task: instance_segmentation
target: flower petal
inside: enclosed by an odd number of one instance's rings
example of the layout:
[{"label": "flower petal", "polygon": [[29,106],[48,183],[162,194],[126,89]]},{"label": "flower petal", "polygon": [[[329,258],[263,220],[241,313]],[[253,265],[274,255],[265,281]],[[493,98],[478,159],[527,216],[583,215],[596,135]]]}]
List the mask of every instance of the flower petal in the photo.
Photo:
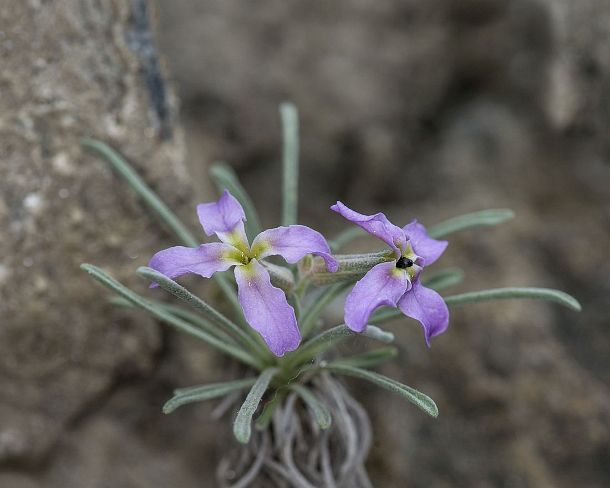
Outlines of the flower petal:
[{"label": "flower petal", "polygon": [[247,265],[236,267],[234,271],[238,287],[238,299],[243,309],[246,320],[263,338],[271,351],[277,356],[283,356],[286,352],[295,350],[299,345],[301,338],[294,310],[288,303],[285,294],[279,289],[271,285],[269,273],[265,269],[255,258]]},{"label": "flower petal", "polygon": [[415,253],[419,256],[424,259],[424,264],[429,265],[435,262],[443,253],[447,247],[448,242],[434,239],[429,237],[425,227],[414,219],[412,222],[406,225],[403,229]]},{"label": "flower petal", "polygon": [[383,305],[395,307],[398,301],[405,293],[409,283],[406,272],[402,269],[396,268],[396,261],[380,263],[369,270],[363,278],[358,281],[346,299],[344,310],[344,319],[347,326],[356,332],[361,332],[365,330],[369,318],[375,309]]},{"label": "flower petal", "polygon": [[397,256],[400,256],[401,252],[405,250],[406,244],[406,239],[404,231],[390,222],[382,212],[369,216],[353,211],[346,206],[340,201],[329,208],[338,213],[348,220],[359,226],[372,235],[378,238],[390,246],[395,252]]},{"label": "flower petal", "polygon": [[338,265],[336,261],[330,254],[330,249],[324,237],[318,232],[306,226],[300,225],[291,225],[289,226],[283,226],[263,231],[255,238],[252,244],[252,254],[260,259],[272,255],[280,255],[290,264],[296,263],[308,254],[315,254],[319,255],[324,259],[327,268],[330,272],[334,272],[338,269]]},{"label": "flower petal", "polygon": [[246,220],[244,211],[238,200],[225,190],[218,200],[215,202],[199,204],[197,207],[197,213],[201,224],[207,236],[210,236],[216,233],[229,233],[234,230],[237,224]]},{"label": "flower petal", "polygon": [[158,252],[150,259],[149,266],[170,278],[174,278],[189,273],[194,273],[207,278],[211,277],[215,272],[225,271],[235,264],[242,264],[237,258],[238,251],[230,245],[221,243],[207,243],[195,248],[180,246],[172,247]]},{"label": "flower petal", "polygon": [[398,303],[400,310],[407,316],[419,321],[424,329],[426,343],[430,347],[430,338],[442,333],[448,328],[449,314],[448,307],[441,296],[434,290],[424,287],[419,281],[415,281],[410,291],[403,296]]}]

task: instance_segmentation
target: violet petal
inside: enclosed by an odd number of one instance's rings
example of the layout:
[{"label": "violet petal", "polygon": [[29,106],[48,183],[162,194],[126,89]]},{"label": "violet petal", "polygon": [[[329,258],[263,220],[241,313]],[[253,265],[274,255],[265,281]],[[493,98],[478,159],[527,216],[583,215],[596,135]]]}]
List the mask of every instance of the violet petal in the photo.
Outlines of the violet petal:
[{"label": "violet petal", "polygon": [[215,202],[199,204],[197,207],[197,213],[201,224],[206,234],[210,236],[216,233],[229,233],[234,230],[237,224],[246,220],[244,211],[238,200],[225,190],[218,200]]},{"label": "violet petal", "polygon": [[424,287],[419,281],[415,281],[410,291],[404,294],[398,303],[400,310],[407,316],[419,321],[424,329],[426,343],[430,347],[430,338],[442,333],[448,328],[449,314],[448,307],[441,296],[435,291],[429,288]]},{"label": "violet petal", "polygon": [[234,271],[238,287],[238,299],[243,309],[246,320],[263,338],[271,351],[277,356],[283,356],[286,352],[295,350],[299,345],[301,338],[294,310],[288,303],[284,292],[270,284],[270,275],[265,269],[255,258],[247,265],[236,267]]},{"label": "violet petal", "polygon": [[378,264],[369,270],[363,278],[358,281],[346,299],[344,310],[344,317],[345,323],[352,331],[361,332],[365,330],[370,315],[380,306],[388,306],[395,307],[398,301],[405,293],[409,282],[406,271],[396,268],[395,261]]},{"label": "violet petal", "polygon": [[288,226],[283,226],[263,231],[255,238],[252,244],[252,252],[258,259],[273,255],[280,255],[290,264],[296,263],[308,254],[315,254],[320,256],[324,259],[327,269],[331,272],[335,272],[339,266],[336,261],[330,254],[330,249],[324,237],[318,232],[306,226],[300,225],[292,225]]},{"label": "violet petal", "polygon": [[234,265],[243,264],[236,259],[237,250],[228,244],[220,243],[207,243],[195,248],[180,246],[171,247],[158,252],[150,259],[149,266],[172,279],[188,273],[194,273],[206,278],[210,277],[216,272],[225,271]]},{"label": "violet petal", "polygon": [[414,219],[412,222],[406,225],[403,229],[415,253],[423,259],[426,266],[435,262],[443,253],[447,247],[448,242],[434,239],[429,237],[425,227]]},{"label": "violet petal", "polygon": [[390,222],[384,214],[380,212],[370,216],[358,213],[345,206],[342,202],[339,201],[329,208],[338,213],[348,220],[359,226],[372,235],[378,238],[390,246],[395,252],[397,256],[400,256],[401,252],[405,250],[406,244],[406,239],[404,231]]}]

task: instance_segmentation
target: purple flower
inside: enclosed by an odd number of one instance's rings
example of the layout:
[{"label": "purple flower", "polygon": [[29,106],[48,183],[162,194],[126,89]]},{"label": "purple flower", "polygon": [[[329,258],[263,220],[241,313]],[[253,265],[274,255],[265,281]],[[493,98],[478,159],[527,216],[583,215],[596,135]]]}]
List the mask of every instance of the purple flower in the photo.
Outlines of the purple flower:
[{"label": "purple flower", "polygon": [[345,323],[351,329],[360,333],[366,328],[369,317],[376,309],[382,306],[398,307],[405,315],[419,321],[423,327],[426,341],[429,347],[431,338],[445,331],[448,325],[449,314],[447,306],[441,296],[433,290],[425,287],[420,283],[419,276],[424,266],[431,264],[438,259],[447,247],[447,241],[439,241],[429,237],[424,226],[415,220],[401,229],[390,222],[382,212],[369,216],[358,213],[348,208],[342,202],[338,202],[330,208],[386,243],[392,250],[396,259],[373,266],[356,284],[346,300],[344,312]]},{"label": "purple flower", "polygon": [[171,279],[191,272],[209,279],[216,272],[226,271],[233,266],[238,288],[238,298],[247,321],[263,338],[272,352],[278,356],[283,356],[286,352],[295,350],[299,345],[301,338],[294,311],[288,303],[284,292],[271,284],[269,273],[261,263],[261,259],[274,255],[280,255],[289,263],[295,263],[308,254],[317,254],[323,258],[329,271],[337,271],[337,264],[330,254],[329,246],[321,234],[305,226],[293,225],[266,230],[257,235],[250,246],[244,230],[245,214],[240,203],[226,190],[216,202],[197,205],[198,218],[207,236],[215,234],[221,242],[203,244],[196,248],[177,246],[156,253],[148,265]]}]

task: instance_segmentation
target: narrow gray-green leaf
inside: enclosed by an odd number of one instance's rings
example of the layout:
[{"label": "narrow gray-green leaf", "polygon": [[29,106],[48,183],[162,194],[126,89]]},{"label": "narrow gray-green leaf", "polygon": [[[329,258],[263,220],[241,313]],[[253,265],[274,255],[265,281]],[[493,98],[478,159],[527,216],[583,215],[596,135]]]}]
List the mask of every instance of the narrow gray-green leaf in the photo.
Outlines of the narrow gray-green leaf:
[{"label": "narrow gray-green leaf", "polygon": [[[531,299],[549,301],[557,303],[576,311],[581,311],[581,305],[575,298],[564,292],[552,289],[527,287],[510,287],[494,289],[484,290],[442,297],[449,307],[459,306],[464,304],[495,300],[526,299]],[[405,317],[399,309],[389,308],[385,308],[374,313],[370,320],[376,323],[383,323],[398,318]]]},{"label": "narrow gray-green leaf", "polygon": [[175,395],[163,405],[163,413],[169,414],[179,407],[188,404],[211,399],[223,396],[238,390],[242,390],[252,386],[256,382],[256,378],[246,379],[212,384],[180,389],[175,391]]},{"label": "narrow gray-green leaf", "polygon": [[343,357],[333,362],[333,364],[347,365],[348,366],[363,368],[369,368],[390,360],[397,356],[398,350],[396,347],[391,346],[389,347],[380,348],[360,354],[351,356]]},{"label": "narrow gray-green leaf", "polygon": [[84,139],[82,142],[83,146],[92,149],[110,163],[115,170],[173,232],[186,246],[194,247],[199,244],[193,235],[179,219],[159,197],[150,188],[137,173],[132,166],[123,159],[117,152],[104,142],[92,139]]},{"label": "narrow gray-green leaf", "polygon": [[493,226],[498,225],[510,220],[514,217],[514,212],[509,209],[489,209],[458,216],[447,220],[433,226],[428,229],[428,233],[431,237],[438,238],[443,237],[456,232],[476,227],[487,226]]},{"label": "narrow gray-green leaf", "polygon": [[137,269],[137,274],[144,277],[150,281],[158,284],[161,288],[187,303],[202,313],[210,320],[226,331],[235,335],[241,342],[245,346],[249,348],[256,354],[263,358],[271,356],[266,348],[261,348],[260,344],[252,339],[243,329],[198,297],[171,279],[151,268],[145,267],[141,267]]},{"label": "narrow gray-green leaf", "polygon": [[431,273],[426,276],[423,276],[422,283],[427,287],[439,291],[457,285],[463,280],[464,274],[462,270],[458,268],[445,268]]},{"label": "narrow gray-green leaf", "polygon": [[319,427],[324,430],[330,427],[332,420],[331,414],[327,408],[316,396],[316,395],[307,388],[297,384],[294,384],[289,387],[298,394],[306,404]]},{"label": "narrow gray-green leaf", "polygon": [[575,298],[565,292],[553,289],[528,287],[510,287],[503,288],[484,290],[466,293],[444,297],[445,302],[450,306],[455,306],[467,303],[472,303],[484,301],[503,299],[532,299],[549,301],[554,302],[576,311],[581,311],[581,305]]},{"label": "narrow gray-green leaf", "polygon": [[257,418],[255,422],[255,428],[258,430],[265,430],[269,425],[273,417],[273,415],[276,410],[280,405],[285,395],[285,388],[281,391],[276,391],[272,398],[266,403],[261,414]]},{"label": "narrow gray-green leaf", "polygon": [[259,217],[255,207],[250,197],[241,184],[233,168],[225,163],[217,162],[212,165],[210,170],[210,174],[217,188],[221,192],[227,190],[239,201],[243,208],[247,219],[245,224],[246,232],[250,240],[260,233],[262,229]]},{"label": "narrow gray-green leaf", "polygon": [[184,332],[202,340],[214,347],[242,362],[258,369],[263,365],[259,359],[254,357],[246,351],[231,345],[220,340],[216,337],[198,328],[160,308],[129,289],[108,275],[102,269],[90,264],[82,264],[81,268],[87,272],[95,279],[107,288],[113,291],[126,299],[135,305],[147,311],[159,319],[171,325]]},{"label": "narrow gray-green leaf", "polygon": [[341,374],[355,377],[369,381],[377,385],[401,396],[415,405],[431,416],[438,417],[438,409],[435,403],[431,398],[415,389],[401,383],[388,377],[363,369],[337,364],[330,363],[323,368]]},{"label": "narrow gray-green leaf", "polygon": [[252,417],[259,405],[262,398],[272,379],[279,369],[275,368],[268,368],[262,372],[255,382],[238,412],[233,427],[234,437],[241,443],[248,443],[251,435],[251,429]]},{"label": "narrow gray-green leaf", "polygon": [[283,191],[282,214],[282,225],[291,225],[297,223],[298,211],[298,191],[299,169],[299,135],[298,112],[295,106],[290,103],[283,103],[280,107],[283,137]]}]

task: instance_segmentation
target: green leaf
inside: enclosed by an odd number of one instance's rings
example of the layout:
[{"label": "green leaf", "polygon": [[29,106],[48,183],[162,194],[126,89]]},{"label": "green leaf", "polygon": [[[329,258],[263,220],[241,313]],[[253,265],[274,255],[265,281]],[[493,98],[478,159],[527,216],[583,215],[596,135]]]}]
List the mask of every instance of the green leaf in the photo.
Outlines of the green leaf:
[{"label": "green leaf", "polygon": [[510,220],[514,217],[514,212],[509,209],[489,209],[455,217],[430,227],[427,233],[434,238],[440,238],[459,231],[482,226],[493,226],[498,225]]},{"label": "green leaf", "polygon": [[258,430],[265,430],[269,425],[273,417],[274,412],[279,406],[285,395],[285,389],[277,390],[273,396],[265,405],[261,414],[257,418],[255,422],[255,428]]},{"label": "green leaf", "polygon": [[289,387],[300,396],[311,412],[314,419],[322,430],[328,429],[330,427],[332,420],[331,414],[325,405],[307,388],[300,385],[294,384]]},{"label": "green leaf", "polygon": [[199,244],[192,234],[169,208],[150,188],[140,177],[130,164],[125,161],[117,152],[108,145],[101,141],[92,139],[83,139],[82,145],[94,151],[108,161],[117,172],[172,231],[186,246],[195,247]]},{"label": "green leaf", "polygon": [[[575,298],[564,292],[552,289],[527,287],[522,288],[516,287],[509,287],[471,292],[443,297],[444,300],[449,307],[458,306],[468,303],[472,303],[495,300],[522,299],[532,299],[549,301],[554,302],[576,311],[581,311],[581,305]],[[370,320],[376,323],[383,323],[397,318],[404,317],[400,310],[392,308],[385,308],[374,313]]]},{"label": "green leaf", "polygon": [[336,298],[349,287],[353,286],[353,282],[346,282],[344,283],[339,283],[326,287],[322,291],[305,311],[300,321],[302,337],[306,337],[315,329],[317,320],[324,309]]},{"label": "green leaf", "polygon": [[555,289],[524,287],[509,287],[471,292],[444,297],[445,302],[450,306],[455,306],[470,303],[493,300],[504,299],[529,299],[544,300],[554,302],[576,311],[581,311],[581,305],[577,300],[567,293]]},{"label": "green leaf", "polygon": [[248,443],[251,435],[251,429],[252,417],[258,407],[260,402],[272,379],[279,370],[276,368],[268,368],[262,372],[255,382],[238,412],[237,416],[234,423],[233,430],[235,438],[241,443]]},{"label": "green leaf", "polygon": [[333,239],[328,242],[332,252],[337,252],[356,238],[361,237],[367,235],[367,234],[362,228],[358,227],[350,227],[342,232]]},{"label": "green leaf", "polygon": [[458,268],[445,268],[427,275],[421,282],[427,287],[439,291],[457,285],[463,280],[464,274],[462,270]]},{"label": "green leaf", "polygon": [[302,363],[308,362],[318,355],[341,342],[349,337],[361,335],[370,338],[387,343],[394,341],[394,335],[379,328],[373,325],[368,325],[364,332],[359,334],[354,332],[345,325],[338,325],[321,333],[307,341],[294,352],[287,356],[286,362],[289,366],[293,366]]},{"label": "green leaf", "polygon": [[177,283],[154,269],[146,267],[140,267],[137,271],[138,275],[142,276],[152,282],[158,284],[161,288],[187,303],[202,313],[206,318],[225,330],[238,338],[240,342],[262,358],[271,357],[267,349],[262,347],[260,343],[256,341],[237,325],[205,302]]},{"label": "green leaf", "polygon": [[95,279],[107,288],[113,291],[135,305],[147,311],[152,315],[186,333],[202,340],[214,347],[242,362],[258,369],[263,365],[259,360],[246,351],[231,345],[220,340],[216,337],[198,328],[160,308],[129,289],[108,275],[98,267],[86,263],[81,265],[81,268],[87,272]]},{"label": "green leaf", "polygon": [[388,377],[367,370],[339,364],[330,363],[323,368],[344,375],[351,376],[366,380],[401,396],[415,405],[431,416],[438,417],[438,408],[432,399],[426,395],[410,387]]},{"label": "green leaf", "polygon": [[299,135],[298,112],[295,106],[290,103],[282,103],[280,106],[280,111],[283,135],[283,195],[282,218],[282,225],[288,226],[297,223],[298,211],[298,189],[299,167]]},{"label": "green leaf", "polygon": [[175,395],[163,405],[163,413],[169,414],[181,406],[192,403],[211,399],[223,396],[238,390],[242,390],[252,386],[256,381],[255,377],[246,379],[200,386],[180,389],[175,391]]},{"label": "green leaf", "polygon": [[226,189],[239,201],[243,208],[247,219],[245,225],[247,235],[251,242],[254,237],[260,233],[262,229],[259,217],[254,205],[248,194],[239,181],[235,172],[227,163],[217,162],[212,165],[210,172],[211,177],[219,191],[222,192]]},{"label": "green leaf", "polygon": [[341,358],[333,362],[333,364],[337,364],[362,368],[369,368],[390,360],[397,356],[398,350],[396,347],[390,346],[391,347],[380,348],[360,354]]}]

